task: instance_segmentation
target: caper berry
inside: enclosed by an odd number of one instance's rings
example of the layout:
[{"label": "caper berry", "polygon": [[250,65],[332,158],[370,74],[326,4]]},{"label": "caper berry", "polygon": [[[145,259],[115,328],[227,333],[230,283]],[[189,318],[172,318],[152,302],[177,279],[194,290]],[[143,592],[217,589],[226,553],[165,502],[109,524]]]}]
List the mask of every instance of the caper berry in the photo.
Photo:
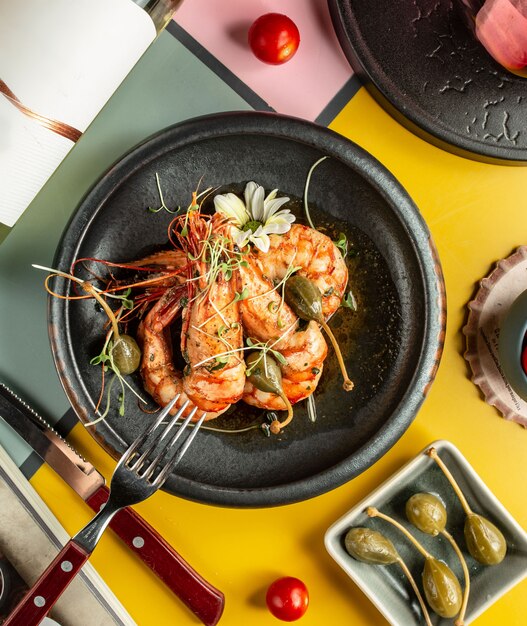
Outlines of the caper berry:
[{"label": "caper berry", "polygon": [[296,315],[302,320],[310,321],[313,320],[321,325],[330,339],[334,348],[344,380],[343,388],[347,391],[353,390],[353,383],[349,378],[341,352],[336,339],[324,318],[322,306],[322,298],[321,293],[316,284],[304,276],[294,275],[287,280],[285,284],[284,297],[286,302]]},{"label": "caper berry", "polygon": [[285,282],[285,301],[299,318],[307,321],[314,320],[318,322],[323,321],[322,308],[322,300],[320,291],[316,285],[306,277],[298,275],[293,275]]},{"label": "caper berry", "polygon": [[279,395],[283,394],[282,385],[282,378],[281,371],[275,359],[267,353],[255,351],[249,354],[246,360],[246,367],[250,372],[248,379],[256,388],[262,391]]},{"label": "caper berry", "polygon": [[[419,493],[414,495],[406,502],[406,512],[408,520],[421,531],[434,536],[441,534],[449,541],[459,560],[463,571],[465,582],[465,587],[461,601],[461,607],[458,618],[455,622],[456,626],[463,626],[470,590],[470,576],[465,559],[454,538],[446,529],[447,515],[446,509],[440,499],[433,494],[427,493]],[[440,601],[436,599],[436,603]]]},{"label": "caper berry", "polygon": [[435,536],[442,532],[445,528],[447,519],[447,512],[441,500],[435,495],[428,493],[417,493],[410,497],[406,504],[406,514],[409,522],[421,531],[430,535]]},{"label": "caper berry", "polygon": [[482,564],[489,565],[499,564],[504,558],[506,554],[507,548],[506,540],[500,530],[491,522],[480,515],[472,513],[466,517],[464,528],[464,534],[468,550],[473,557]]},{"label": "caper berry", "polygon": [[443,562],[431,557],[426,559],[422,576],[423,587],[428,603],[434,612],[440,616],[446,618],[454,617],[460,610],[462,602],[462,591],[458,580],[450,568]]},{"label": "caper berry", "polygon": [[391,564],[398,561],[398,554],[394,546],[391,541],[379,532],[365,527],[351,528],[345,536],[345,547],[347,551],[351,556],[360,561],[372,564]]},{"label": "caper berry", "polygon": [[273,434],[279,434],[284,427],[291,422],[293,415],[293,408],[282,387],[282,377],[280,367],[273,357],[266,352],[251,352],[246,359],[246,366],[249,373],[247,379],[258,389],[264,392],[276,394],[281,398],[287,410],[287,417],[281,422],[277,419],[273,420],[269,426],[270,430]]},{"label": "caper berry", "polygon": [[507,549],[506,541],[502,533],[497,527],[484,517],[473,512],[466,498],[454,477],[448,468],[439,456],[435,448],[431,447],[425,452],[437,463],[452,486],[461,503],[466,515],[464,530],[465,538],[468,550],[473,557],[481,563],[487,565],[492,565],[500,563],[506,555]]},{"label": "caper berry", "polygon": [[121,374],[128,375],[136,371],[139,366],[141,359],[141,351],[136,341],[132,336],[125,334],[120,334],[119,337],[114,344],[112,350],[112,356],[115,364]]},{"label": "caper berry", "polygon": [[375,565],[389,565],[395,563],[400,567],[410,583],[415,593],[422,610],[425,621],[427,626],[432,626],[428,610],[420,591],[410,571],[404,561],[398,553],[392,542],[378,531],[365,527],[351,528],[347,533],[344,540],[346,550],[352,557],[362,562]]}]

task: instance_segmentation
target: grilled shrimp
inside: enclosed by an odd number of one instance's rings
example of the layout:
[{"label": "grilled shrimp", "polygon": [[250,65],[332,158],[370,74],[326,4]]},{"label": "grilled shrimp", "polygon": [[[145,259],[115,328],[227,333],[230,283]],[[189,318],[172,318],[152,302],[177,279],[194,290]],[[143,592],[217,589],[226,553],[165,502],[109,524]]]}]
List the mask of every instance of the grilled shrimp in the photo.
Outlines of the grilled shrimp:
[{"label": "grilled shrimp", "polygon": [[283,235],[270,235],[270,247],[268,253],[263,253],[255,249],[259,264],[264,275],[271,280],[281,280],[292,265],[301,267],[298,274],[306,277],[316,284],[322,295],[322,311],[327,320],[340,306],[348,280],[348,271],[344,260],[339,250],[328,236],[314,229],[298,224],[293,224],[288,232]]},{"label": "grilled shrimp", "polygon": [[[242,397],[245,379],[245,366],[242,359],[234,355],[218,361],[214,355],[226,352],[226,343],[237,351],[242,345],[242,331],[239,323],[237,306],[227,307],[220,317],[216,312],[234,299],[235,285],[219,277],[211,286],[189,302],[188,297],[189,291],[187,286],[179,285],[170,287],[152,308],[139,326],[138,335],[143,344],[143,354],[141,366],[141,373],[146,390],[160,406],[164,406],[177,394],[181,394],[173,412],[177,411],[186,401],[190,400],[186,414],[196,405],[199,409],[194,419],[199,419],[203,412],[207,412],[207,420],[217,417]],[[181,343],[182,352],[187,364],[183,373],[176,370],[173,363],[173,354],[169,326],[183,309],[184,324]],[[223,319],[227,324],[228,332],[220,338],[219,329]],[[205,274],[206,268],[201,267],[200,282]]]},{"label": "grilled shrimp", "polygon": [[[282,366],[282,385],[285,394],[292,404],[304,399],[312,393],[316,387],[322,372],[324,360],[327,354],[327,344],[316,322],[309,322],[305,330],[298,331],[298,319],[274,288],[272,282],[264,276],[256,258],[248,255],[247,259],[248,267],[242,267],[239,272],[242,287],[247,289],[251,296],[239,303],[242,323],[247,336],[263,342],[271,342],[273,350],[280,352],[288,362]],[[278,410],[285,410],[285,404],[279,396],[259,390],[246,379],[243,400],[249,404],[269,409]]]},{"label": "grilled shrimp", "polygon": [[[138,329],[138,338],[142,345],[143,353],[140,371],[146,391],[150,394],[157,404],[163,407],[177,395],[181,393],[177,408],[181,407],[188,399],[183,390],[182,374],[176,370],[173,364],[173,357],[169,326],[181,311],[184,301],[186,290],[181,288],[174,287],[167,290],[165,294],[160,298],[141,322]],[[203,411],[198,411],[201,417]],[[193,407],[189,407],[188,412]]]},{"label": "grilled shrimp", "polygon": [[[282,280],[293,265],[300,267],[298,273],[313,281],[322,294],[323,315],[327,318],[333,314],[340,304],[348,279],[347,267],[339,251],[326,235],[304,226],[294,224],[285,235],[270,235],[270,250],[266,253],[253,249],[228,281],[221,272],[211,285],[207,285],[208,265],[197,258],[190,263],[188,254],[178,249],[152,255],[138,262],[167,273],[174,272],[162,285],[168,289],[140,324],[140,334],[144,344],[141,371],[146,389],[158,404],[165,405],[178,393],[182,395],[174,411],[187,400],[200,409],[196,419],[206,410],[208,420],[217,417],[240,399],[252,405],[273,410],[285,410],[285,403],[279,396],[259,390],[245,377],[245,364],[242,357],[244,335],[271,347],[285,358],[286,364],[281,365],[283,391],[292,405],[312,394],[319,382],[328,348],[317,321],[311,321],[300,331],[298,318],[274,287],[274,281]],[[181,349],[187,364],[183,373],[177,371],[173,364],[169,325],[182,310],[184,316]],[[238,302],[235,298],[236,289],[248,292],[249,297]],[[196,220],[196,226],[206,226]],[[183,301],[186,293],[188,305]]]},{"label": "grilled shrimp", "polygon": [[[245,378],[245,363],[240,355],[243,344],[243,333],[239,320],[239,310],[234,302],[236,280],[225,280],[221,273],[217,280],[208,288],[201,286],[203,290],[194,302],[189,305],[184,314],[184,330],[182,334],[181,347],[183,355],[188,364],[188,372],[184,378],[184,389],[189,398],[200,408],[218,414],[240,400],[243,393]],[[206,269],[201,266],[200,284],[204,279]],[[229,355],[211,358],[231,351]]]}]

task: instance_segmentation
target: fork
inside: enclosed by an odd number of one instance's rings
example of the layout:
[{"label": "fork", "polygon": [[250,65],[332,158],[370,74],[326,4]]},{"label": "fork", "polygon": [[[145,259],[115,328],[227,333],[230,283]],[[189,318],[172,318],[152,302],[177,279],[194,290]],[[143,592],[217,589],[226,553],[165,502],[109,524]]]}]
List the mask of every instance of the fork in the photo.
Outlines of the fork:
[{"label": "fork", "polygon": [[[2,626],[36,626],[41,622],[90,556],[113,516],[123,508],[144,501],[160,488],[183,456],[192,442],[205,418],[205,412],[201,417],[187,437],[176,446],[197,411],[197,407],[193,408],[174,434],[171,432],[189,405],[188,399],[161,431],[160,427],[163,422],[180,397],[179,393],[161,412],[153,424],[134,441],[118,462],[111,479],[109,500],[85,527],[72,537],[8,617]],[[143,451],[140,449],[147,444]]]}]

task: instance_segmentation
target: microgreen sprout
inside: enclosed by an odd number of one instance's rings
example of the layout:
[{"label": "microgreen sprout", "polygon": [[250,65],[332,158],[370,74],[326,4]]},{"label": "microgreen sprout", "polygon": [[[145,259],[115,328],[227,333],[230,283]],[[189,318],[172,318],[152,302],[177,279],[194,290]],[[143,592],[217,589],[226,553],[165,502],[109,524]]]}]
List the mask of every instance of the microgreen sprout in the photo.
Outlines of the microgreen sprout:
[{"label": "microgreen sprout", "polygon": [[[119,415],[124,415],[125,397],[125,390],[127,386],[142,402],[147,403],[129,384],[122,375],[133,372],[137,366],[140,355],[136,342],[132,337],[120,334],[118,322],[123,310],[132,310],[134,305],[133,300],[129,298],[131,291],[130,287],[121,294],[109,294],[98,288],[88,281],[83,280],[68,273],[38,265],[32,265],[37,269],[41,269],[50,273],[46,279],[46,288],[49,293],[53,293],[48,286],[49,279],[56,276],[76,282],[86,293],[88,297],[92,297],[101,305],[111,324],[111,329],[108,333],[101,352],[89,362],[94,365],[102,365],[103,371],[103,385],[101,393],[101,398],[104,393],[104,374],[109,371],[113,372],[114,376],[108,386],[106,397],[106,409],[101,415],[97,403],[96,411],[100,415],[97,419],[85,425],[93,425],[104,419],[110,410],[110,393],[116,379],[119,383],[122,391],[119,395]],[[121,307],[116,315],[101,294],[121,302]],[[131,364],[130,350],[138,352],[134,355],[135,363]],[[125,342],[128,349],[123,352]],[[120,368],[117,363],[118,360],[122,363]]]},{"label": "microgreen sprout", "polygon": [[260,352],[259,359],[254,362],[250,367],[246,369],[246,376],[250,376],[253,371],[263,359],[265,373],[267,374],[266,361],[264,357],[267,353],[271,354],[281,365],[287,365],[287,361],[283,355],[279,351],[272,349],[268,342],[265,343],[261,342],[254,342],[251,338],[247,338],[246,341],[247,346],[252,349]]},{"label": "microgreen sprout", "polygon": [[311,167],[308,173],[306,180],[304,191],[304,208],[308,222],[311,228],[316,229],[311,219],[308,203],[308,194],[309,186],[312,174],[315,169],[320,163],[329,158],[328,156],[324,156],[316,161]]},{"label": "microgreen sprout", "polygon": [[296,251],[292,259],[284,277],[280,282],[279,285],[281,288],[281,299],[280,304],[277,310],[277,327],[282,328],[284,324],[280,316],[283,306],[285,299],[285,286],[288,279],[293,273],[302,268],[299,266],[295,267],[292,265],[296,255]]},{"label": "microgreen sprout", "polygon": [[344,308],[348,308],[352,310],[353,311],[357,311],[357,305],[356,300],[351,290],[350,290],[343,300],[342,299],[341,306]]},{"label": "microgreen sprout", "polygon": [[124,416],[125,410],[125,388],[128,388],[143,404],[148,404],[131,386],[122,375],[114,359],[114,349],[115,345],[111,338],[113,335],[113,330],[108,333],[103,347],[100,353],[89,361],[91,365],[102,365],[104,373],[111,371],[114,375],[108,386],[106,397],[106,406],[104,412],[100,413],[98,407],[95,412],[99,413],[99,417],[85,424],[87,426],[91,426],[96,424],[105,419],[108,414],[111,407],[111,390],[116,380],[120,383],[121,391],[118,396],[118,412],[120,416]]},{"label": "microgreen sprout", "polygon": [[272,288],[260,294],[254,295],[247,299],[251,301],[272,293],[281,289],[281,298],[279,303],[272,301],[268,303],[268,310],[272,313],[276,313],[277,317],[277,324],[278,328],[283,328],[284,324],[280,316],[284,302],[284,293],[286,281],[297,271],[301,269],[301,266],[293,266],[293,262],[296,255],[296,252],[289,265],[283,278]]},{"label": "microgreen sprout", "polygon": [[247,299],[249,294],[248,289],[247,287],[244,287],[241,292],[235,292],[234,301],[235,302],[241,301]]},{"label": "microgreen sprout", "polygon": [[[303,268],[300,266],[293,266],[294,256],[289,265],[283,278],[272,288],[264,292],[255,295],[248,298],[248,301],[251,301],[267,295],[279,289],[284,286],[287,280],[296,272]],[[282,303],[283,301],[283,295],[282,297]]]},{"label": "microgreen sprout", "polygon": [[123,308],[128,310],[132,310],[134,306],[134,303],[132,298],[128,298],[128,297],[131,293],[131,288],[128,288],[126,291],[121,294],[116,295],[112,294],[110,295],[114,295],[115,299],[120,300]]},{"label": "microgreen sprout", "polygon": [[161,204],[158,208],[148,207],[148,211],[152,213],[157,213],[164,210],[170,214],[176,214],[182,208],[179,206],[173,210],[170,209],[166,206],[161,188],[159,176],[157,172],[155,174],[156,179],[156,183]]},{"label": "microgreen sprout", "polygon": [[[216,357],[215,362],[224,365],[228,362],[230,352],[234,355],[235,351],[234,347],[232,345],[224,336],[231,328],[233,330],[234,324],[229,327],[225,326],[221,326],[217,333],[217,336],[212,335],[212,334],[205,331],[200,327],[193,325],[192,328],[201,333],[213,339],[219,339],[226,347],[228,352],[224,354],[220,357]],[[239,363],[242,360],[238,357],[236,357]]]},{"label": "microgreen sprout", "polygon": [[[270,351],[281,363],[285,364],[286,362],[285,358],[280,353],[275,350],[272,350],[276,344],[277,344],[298,325],[298,320],[295,320],[286,330],[282,335],[270,343],[271,340],[265,343],[261,342],[254,342],[250,340],[253,345],[249,345],[231,350],[208,357],[193,365],[194,370],[206,363],[217,359],[218,357],[229,356],[251,350],[263,350]],[[277,354],[280,354],[279,358]]]},{"label": "microgreen sprout", "polygon": [[[217,307],[213,301],[209,299],[209,302],[212,307],[216,313],[220,318],[225,326],[229,326],[229,324],[227,320],[224,316],[221,310],[217,308]],[[203,324],[202,325],[201,323],[200,328],[202,328]]]},{"label": "microgreen sprout", "polygon": [[[243,288],[241,292],[235,292],[234,298],[220,309],[217,308],[211,300],[208,300],[215,311],[215,314],[207,319],[198,326],[201,328],[207,324],[217,315],[220,317],[225,326],[230,326],[223,315],[223,311],[235,303],[247,299],[249,293],[247,288]],[[238,259],[232,259],[232,270],[238,269],[240,267],[245,267],[248,262]],[[205,274],[209,283],[210,280],[211,269]],[[210,284],[210,287],[217,277],[217,272],[216,272],[213,280]],[[198,297],[206,294],[208,287],[203,294],[199,294]],[[239,252],[234,254],[240,254]]]},{"label": "microgreen sprout", "polygon": [[341,232],[340,231],[338,240],[334,241],[335,246],[341,251],[343,258],[347,258],[346,257],[348,253],[348,241],[346,236],[345,233]]},{"label": "microgreen sprout", "polygon": [[199,242],[202,246],[200,253],[196,256],[189,254],[189,258],[193,261],[200,260],[208,266],[206,270],[201,275],[188,279],[189,282],[196,281],[203,281],[206,283],[205,294],[216,282],[221,272],[225,281],[230,281],[234,272],[241,267],[247,267],[248,263],[244,258],[244,253],[230,249],[230,242],[228,238],[224,237],[216,237],[213,239],[209,238]]}]

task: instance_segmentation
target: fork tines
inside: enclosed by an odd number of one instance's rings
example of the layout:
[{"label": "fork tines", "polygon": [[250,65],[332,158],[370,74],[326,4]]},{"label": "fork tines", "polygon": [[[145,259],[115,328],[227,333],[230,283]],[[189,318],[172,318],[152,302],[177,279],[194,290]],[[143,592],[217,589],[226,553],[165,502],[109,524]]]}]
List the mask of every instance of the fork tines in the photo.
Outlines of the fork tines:
[{"label": "fork tines", "polygon": [[[192,425],[192,429],[185,439],[184,437],[187,427],[198,411],[198,407],[194,407],[183,421],[178,425],[180,419],[190,404],[189,400],[185,401],[175,414],[165,423],[165,419],[181,397],[179,393],[160,413],[155,421],[146,431],[143,435],[134,442],[127,452],[126,466],[140,477],[147,480],[156,487],[160,487],[165,481],[186,452],[197,433],[206,416],[205,412],[196,423]],[[177,431],[170,437],[171,432],[178,424]],[[156,475],[156,471],[160,466],[161,470]],[[161,432],[160,425],[165,425]],[[181,445],[176,445],[181,438]],[[140,450],[144,446],[144,450]]]}]

